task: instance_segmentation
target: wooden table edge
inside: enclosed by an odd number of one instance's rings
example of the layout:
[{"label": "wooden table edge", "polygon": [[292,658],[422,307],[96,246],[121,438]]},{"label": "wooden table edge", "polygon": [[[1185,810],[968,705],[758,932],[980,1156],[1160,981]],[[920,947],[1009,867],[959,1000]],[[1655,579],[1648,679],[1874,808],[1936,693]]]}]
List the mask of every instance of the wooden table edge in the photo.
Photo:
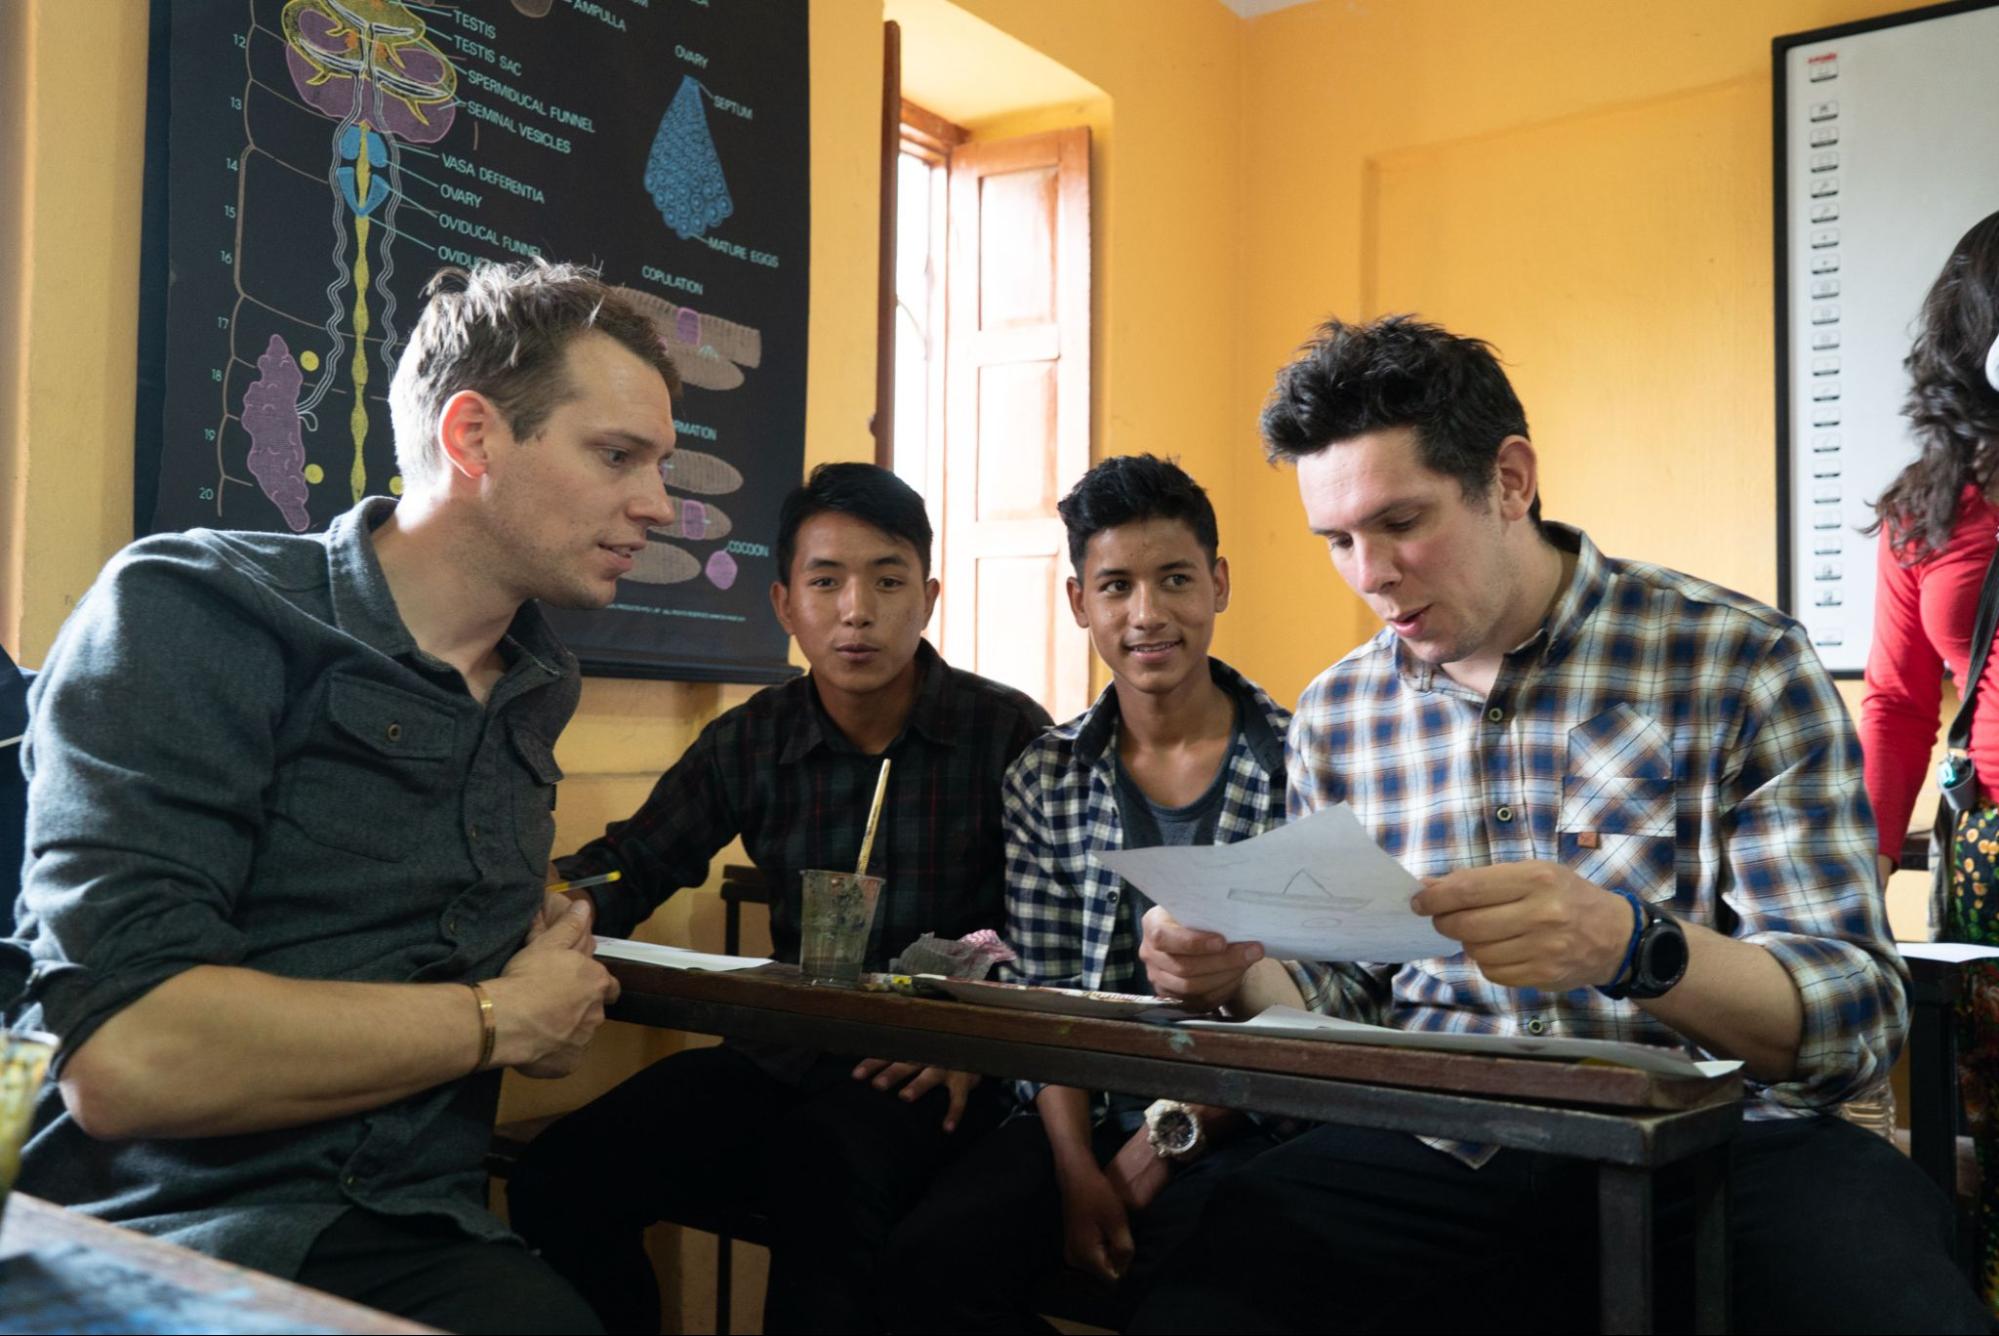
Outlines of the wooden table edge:
[{"label": "wooden table edge", "polygon": [[[73,1244],[208,1298],[242,1300],[241,1290],[251,1291],[246,1304],[302,1323],[371,1336],[425,1336],[438,1330],[293,1281],[206,1254],[86,1214],[16,1190],[6,1198],[4,1218],[0,1218],[0,1260],[27,1257],[54,1247]],[[4,1294],[0,1294],[0,1314],[6,1311]]]},{"label": "wooden table edge", "polygon": [[606,960],[629,997],[701,1001],[905,1028],[970,1038],[1005,1038],[1010,1030],[1023,1042],[1334,1080],[1534,1102],[1663,1113],[1697,1109],[1743,1097],[1740,1073],[1719,1077],[1674,1077],[1625,1067],[1227,1033],[1129,1021],[1053,1015],[953,1001],[803,985],[791,966],[770,965],[747,971],[706,973],[620,960]]}]

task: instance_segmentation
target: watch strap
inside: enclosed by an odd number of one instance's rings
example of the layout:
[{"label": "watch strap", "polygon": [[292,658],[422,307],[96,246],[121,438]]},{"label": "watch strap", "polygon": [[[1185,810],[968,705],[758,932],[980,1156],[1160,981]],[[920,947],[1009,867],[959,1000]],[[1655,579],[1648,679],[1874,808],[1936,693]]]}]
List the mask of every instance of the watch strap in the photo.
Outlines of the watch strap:
[{"label": "watch strap", "polygon": [[1597,985],[1597,991],[1604,996],[1618,1001],[1627,998],[1630,984],[1634,977],[1637,952],[1649,920],[1644,906],[1639,897],[1630,891],[1619,889],[1612,892],[1627,901],[1632,911],[1633,922],[1630,936],[1617,973],[1608,984]]}]

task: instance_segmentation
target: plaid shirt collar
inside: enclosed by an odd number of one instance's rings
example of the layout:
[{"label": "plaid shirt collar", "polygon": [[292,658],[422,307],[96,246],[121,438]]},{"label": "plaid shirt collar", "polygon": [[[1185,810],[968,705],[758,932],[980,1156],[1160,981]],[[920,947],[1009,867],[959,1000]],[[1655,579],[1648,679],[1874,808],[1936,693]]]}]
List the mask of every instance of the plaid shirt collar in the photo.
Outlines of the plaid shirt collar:
[{"label": "plaid shirt collar", "polygon": [[[328,580],[334,625],[345,633],[388,656],[406,660],[433,674],[455,678],[458,670],[422,650],[402,618],[374,545],[373,533],[396,511],[397,500],[390,497],[368,497],[335,519],[321,537],[327,548]],[[489,702],[496,707],[520,692],[579,673],[576,659],[548,624],[537,602],[530,600],[520,605],[502,641],[509,649],[506,674]]]},{"label": "plaid shirt collar", "polygon": [[[893,752],[913,728],[936,746],[956,746],[966,718],[942,657],[925,639],[919,642],[914,660],[920,681],[906,724],[887,750]],[[785,685],[797,725],[788,731],[778,759],[782,765],[799,761],[820,745],[839,752],[855,750],[826,713],[810,673]]]},{"label": "plaid shirt collar", "polygon": [[[1546,621],[1528,639],[1508,652],[1506,658],[1524,667],[1550,667],[1560,662],[1570,649],[1609,587],[1610,574],[1606,560],[1585,533],[1572,526],[1554,521],[1542,521],[1542,534],[1558,551],[1574,555],[1577,561],[1570,580]],[[1401,640],[1385,626],[1377,635],[1376,644],[1395,653],[1399,676],[1415,690],[1426,692],[1438,689],[1465,691],[1432,665],[1412,658]]]},{"label": "plaid shirt collar", "polygon": [[[1212,679],[1238,704],[1238,719],[1249,751],[1266,774],[1281,775],[1284,770],[1284,740],[1272,726],[1271,717],[1278,712],[1274,703],[1259,687],[1224,662],[1211,656],[1208,660]],[[1108,685],[1086,713],[1069,726],[1075,738],[1073,755],[1080,768],[1093,769],[1116,738],[1122,716],[1115,683]]]},{"label": "plaid shirt collar", "polygon": [[[1125,847],[1126,833],[1116,791],[1116,738],[1120,715],[1114,687],[1082,715],[1049,730],[1023,753],[1005,778],[1007,865],[1007,938],[1020,957],[1008,976],[1020,982],[1130,992],[1135,980],[1137,943],[1121,879],[1092,855]],[[1244,744],[1227,755],[1223,808],[1215,829],[1215,843],[1239,842],[1283,823],[1285,804],[1284,738],[1291,718],[1266,692],[1219,660],[1209,658],[1212,679],[1235,697]],[[1030,1104],[1040,1084],[1024,1081],[1017,1088]],[[1105,1105],[1099,1094],[1092,1105],[1099,1118]]]}]

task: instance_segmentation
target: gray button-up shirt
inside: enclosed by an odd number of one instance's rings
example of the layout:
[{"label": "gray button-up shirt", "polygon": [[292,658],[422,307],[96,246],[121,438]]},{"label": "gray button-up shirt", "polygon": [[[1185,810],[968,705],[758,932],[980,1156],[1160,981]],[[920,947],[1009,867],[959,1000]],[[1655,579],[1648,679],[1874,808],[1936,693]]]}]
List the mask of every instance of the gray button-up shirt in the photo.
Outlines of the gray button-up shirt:
[{"label": "gray button-up shirt", "polygon": [[[370,536],[396,503],[375,497],[313,537],[202,531],[145,538],[115,557],[64,627],[36,684],[25,764],[30,776],[29,851],[17,932],[30,957],[24,1018],[58,1034],[72,1053],[109,1017],[178,972],[204,964],[238,966],[297,979],[430,983],[490,979],[519,947],[538,907],[553,834],[554,744],[580,694],[576,664],[531,605],[522,609],[502,646],[509,667],[482,708],[454,669],[421,651],[400,619]],[[499,1092],[497,1072],[455,1081],[365,1113],[268,1133],[184,1140],[93,1141],[76,1126],[53,1086],[45,1091],[22,1166],[24,1190],[278,1275],[294,1275],[319,1233],[347,1208],[448,1217],[477,1238],[506,1236],[486,1209],[482,1161]],[[467,995],[468,1053],[478,1016]]]}]

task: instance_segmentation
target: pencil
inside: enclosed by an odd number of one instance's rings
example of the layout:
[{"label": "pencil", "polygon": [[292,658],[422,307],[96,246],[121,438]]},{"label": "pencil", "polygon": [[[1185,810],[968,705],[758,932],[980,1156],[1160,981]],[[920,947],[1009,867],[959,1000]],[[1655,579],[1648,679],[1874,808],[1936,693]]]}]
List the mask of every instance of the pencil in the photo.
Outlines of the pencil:
[{"label": "pencil", "polygon": [[544,889],[548,893],[558,893],[612,883],[621,880],[621,871],[613,871],[603,874],[575,880],[560,880],[546,885]]}]

